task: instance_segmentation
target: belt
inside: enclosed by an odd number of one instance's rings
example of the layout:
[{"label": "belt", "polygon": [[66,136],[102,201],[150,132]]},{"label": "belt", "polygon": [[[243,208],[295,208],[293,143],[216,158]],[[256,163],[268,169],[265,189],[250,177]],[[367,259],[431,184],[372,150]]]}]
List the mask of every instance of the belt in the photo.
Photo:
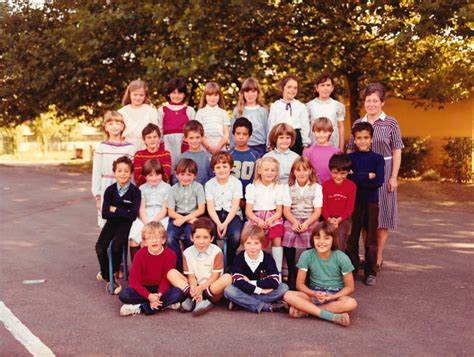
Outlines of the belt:
[{"label": "belt", "polygon": [[385,159],[386,161],[391,159],[394,157],[391,156],[387,156],[389,157],[384,157],[384,161]]}]

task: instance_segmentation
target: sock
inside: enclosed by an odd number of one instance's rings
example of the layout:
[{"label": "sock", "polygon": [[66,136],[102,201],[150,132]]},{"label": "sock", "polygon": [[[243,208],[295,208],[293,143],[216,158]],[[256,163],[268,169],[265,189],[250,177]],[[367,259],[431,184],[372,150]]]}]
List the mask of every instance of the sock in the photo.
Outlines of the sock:
[{"label": "sock", "polygon": [[333,313],[326,310],[321,309],[320,312],[320,318],[328,321],[332,321],[336,314]]},{"label": "sock", "polygon": [[188,285],[184,288],[183,289],[183,293],[186,297],[190,297],[190,286]]},{"label": "sock", "polygon": [[211,300],[214,296],[211,291],[209,286],[203,293],[203,297],[209,300]]},{"label": "sock", "polygon": [[140,248],[140,246],[136,247],[130,246],[130,254],[131,260],[133,263],[134,257],[139,250]]},{"label": "sock", "polygon": [[296,278],[295,258],[296,254],[296,248],[290,247],[283,247],[283,250],[285,258],[287,263],[288,271],[288,283],[293,283]]},{"label": "sock", "polygon": [[282,265],[283,257],[283,248],[281,247],[272,247],[272,255],[275,261],[276,265],[281,278]]}]

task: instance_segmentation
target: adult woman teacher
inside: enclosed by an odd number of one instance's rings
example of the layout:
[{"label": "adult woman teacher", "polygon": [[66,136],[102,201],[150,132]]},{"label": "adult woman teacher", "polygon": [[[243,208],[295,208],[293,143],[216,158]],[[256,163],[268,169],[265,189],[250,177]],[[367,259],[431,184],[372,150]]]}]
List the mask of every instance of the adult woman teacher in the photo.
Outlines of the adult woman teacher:
[{"label": "adult woman teacher", "polygon": [[[389,230],[393,230],[397,228],[397,189],[398,183],[397,179],[401,161],[401,151],[404,146],[402,140],[399,126],[395,118],[389,116],[384,113],[382,109],[385,103],[385,88],[380,83],[370,83],[363,92],[364,106],[367,114],[362,118],[355,121],[354,124],[363,121],[369,122],[374,128],[372,147],[373,151],[384,156],[385,162],[385,178],[384,183],[379,190],[379,204],[378,243],[377,264],[380,268],[383,263],[383,251],[388,235]],[[355,150],[352,134],[348,146],[349,151]]]}]

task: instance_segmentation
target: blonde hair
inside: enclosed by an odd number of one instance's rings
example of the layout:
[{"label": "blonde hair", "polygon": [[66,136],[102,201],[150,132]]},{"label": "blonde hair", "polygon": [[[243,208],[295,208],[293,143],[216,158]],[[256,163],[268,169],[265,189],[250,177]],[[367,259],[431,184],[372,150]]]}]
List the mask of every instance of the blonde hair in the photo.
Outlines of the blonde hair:
[{"label": "blonde hair", "polygon": [[279,123],[272,128],[269,134],[269,145],[272,149],[276,148],[277,144],[277,140],[279,136],[284,135],[289,135],[291,138],[291,142],[290,147],[294,145],[296,138],[296,133],[292,126],[288,124],[284,123]]},{"label": "blonde hair", "polygon": [[263,166],[265,163],[272,164],[276,165],[277,169],[276,175],[275,179],[273,183],[274,184],[278,183],[279,174],[280,168],[279,162],[274,158],[269,156],[265,156],[257,160],[256,163],[255,177],[253,183],[256,184],[260,182],[262,182],[260,171]]},{"label": "blonde hair", "polygon": [[313,167],[310,161],[307,157],[303,156],[301,156],[296,159],[293,164],[290,171],[288,183],[289,186],[293,186],[296,182],[296,177],[294,171],[295,171],[299,168],[302,168],[306,170],[310,170],[309,182],[310,186],[319,181],[316,175]]},{"label": "blonde hair", "polygon": [[248,239],[252,238],[257,239],[263,244],[266,242],[266,238],[264,230],[260,227],[256,225],[250,224],[249,224],[245,226],[244,227],[241,233],[240,243],[243,245]]},{"label": "blonde hair", "polygon": [[209,95],[213,95],[218,94],[219,96],[219,100],[218,105],[221,109],[225,109],[225,105],[223,96],[219,85],[215,82],[207,82],[205,86],[202,94],[198,109],[200,109],[206,106],[207,102],[206,101],[206,96]]},{"label": "blonde hair", "polygon": [[103,125],[103,129],[108,140],[110,138],[110,134],[105,130],[105,127],[108,122],[114,121],[119,122],[123,124],[123,129],[121,133],[120,132],[121,136],[124,131],[126,126],[123,117],[119,112],[115,111],[107,111],[104,116]]},{"label": "blonde hair", "polygon": [[148,222],[150,223],[145,224],[143,228],[142,229],[141,236],[143,241],[145,241],[145,235],[149,233],[154,233],[161,236],[166,242],[167,236],[167,232],[163,225],[159,222],[153,221]]},{"label": "blonde hair", "polygon": [[256,104],[262,107],[266,108],[265,104],[264,104],[262,96],[262,92],[258,80],[255,78],[251,77],[244,80],[241,87],[239,94],[239,98],[237,103],[237,107],[238,117],[243,116],[244,108],[245,104],[246,104],[245,100],[244,93],[252,90],[256,90],[257,92]]},{"label": "blonde hair", "polygon": [[319,117],[313,122],[312,127],[312,132],[319,131],[328,131],[332,133],[334,130],[333,124],[332,124],[331,120],[325,117]]},{"label": "blonde hair", "polygon": [[126,105],[131,104],[131,92],[132,92],[138,89],[144,89],[145,93],[144,105],[145,104],[150,104],[151,102],[149,96],[149,91],[147,83],[143,80],[137,79],[138,80],[133,80],[127,87],[122,99],[122,105]]}]

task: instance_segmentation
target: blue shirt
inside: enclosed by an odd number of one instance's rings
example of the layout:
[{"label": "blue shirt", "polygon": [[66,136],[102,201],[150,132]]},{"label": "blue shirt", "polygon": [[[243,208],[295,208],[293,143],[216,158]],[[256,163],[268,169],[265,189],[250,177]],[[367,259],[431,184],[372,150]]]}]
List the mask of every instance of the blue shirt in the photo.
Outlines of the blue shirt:
[{"label": "blue shirt", "polygon": [[253,182],[254,176],[255,167],[255,163],[259,157],[258,153],[255,150],[251,149],[244,151],[240,151],[233,149],[228,152],[234,157],[234,165],[232,173],[234,177],[238,178],[242,183],[243,193],[245,197],[245,194],[247,185]]},{"label": "blue shirt", "polygon": [[[384,181],[384,172],[385,162],[383,156],[370,150],[371,151],[365,152],[356,151],[349,154],[352,164],[352,173],[347,177],[357,185],[356,204],[364,202],[369,203],[378,203],[379,199],[378,194],[378,188],[381,187]],[[373,179],[369,179],[369,173],[375,173],[376,177]]]}]

